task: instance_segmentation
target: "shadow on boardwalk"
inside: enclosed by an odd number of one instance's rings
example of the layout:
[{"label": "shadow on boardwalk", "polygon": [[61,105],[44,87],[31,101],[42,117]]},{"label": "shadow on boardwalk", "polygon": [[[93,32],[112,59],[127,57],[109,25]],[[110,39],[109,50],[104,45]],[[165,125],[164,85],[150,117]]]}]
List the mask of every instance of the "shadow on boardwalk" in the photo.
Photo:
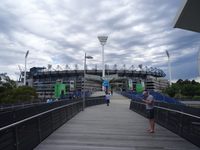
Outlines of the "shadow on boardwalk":
[{"label": "shadow on boardwalk", "polygon": [[115,93],[111,100],[110,106],[102,105],[90,107],[86,109],[73,118],[57,130],[39,145],[35,150],[198,150],[200,149],[189,142],[183,139],[171,132],[158,125],[156,127],[156,133],[150,134],[146,131],[148,123],[147,119],[146,119],[141,116],[130,110],[129,111],[130,100],[127,99]]}]

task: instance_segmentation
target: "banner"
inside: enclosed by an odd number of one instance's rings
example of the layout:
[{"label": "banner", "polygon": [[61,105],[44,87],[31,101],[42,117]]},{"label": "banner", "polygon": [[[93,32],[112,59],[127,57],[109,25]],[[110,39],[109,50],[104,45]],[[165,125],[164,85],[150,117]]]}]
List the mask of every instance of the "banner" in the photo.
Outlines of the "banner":
[{"label": "banner", "polygon": [[143,85],[139,83],[137,83],[136,86],[136,92],[138,93],[142,93],[144,89]]},{"label": "banner", "polygon": [[55,98],[59,98],[62,96],[60,95],[65,95],[66,93],[66,84],[58,83],[57,82],[54,86],[54,96]]}]

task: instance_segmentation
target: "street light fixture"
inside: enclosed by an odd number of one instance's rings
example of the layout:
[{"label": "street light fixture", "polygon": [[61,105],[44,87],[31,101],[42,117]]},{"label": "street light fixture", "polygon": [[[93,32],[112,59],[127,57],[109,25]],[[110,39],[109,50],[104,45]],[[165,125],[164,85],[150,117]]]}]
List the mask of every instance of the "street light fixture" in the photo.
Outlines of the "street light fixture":
[{"label": "street light fixture", "polygon": [[169,52],[166,50],[166,54],[168,58],[168,68],[170,81],[170,87],[172,83],[171,80],[172,80],[171,73],[171,65]]},{"label": "street light fixture", "polygon": [[85,82],[86,68],[86,59],[93,59],[93,57],[91,56],[87,56],[85,52],[84,61],[84,79],[83,92],[83,110],[84,112],[85,104]]},{"label": "street light fixture", "polygon": [[24,86],[26,86],[26,70],[27,58],[29,53],[29,49],[26,53],[25,58],[25,66],[24,79]]},{"label": "street light fixture", "polygon": [[102,76],[103,80],[105,76],[105,71],[104,58],[104,45],[105,45],[108,38],[108,36],[98,36],[98,38],[100,42],[100,43],[102,46]]}]

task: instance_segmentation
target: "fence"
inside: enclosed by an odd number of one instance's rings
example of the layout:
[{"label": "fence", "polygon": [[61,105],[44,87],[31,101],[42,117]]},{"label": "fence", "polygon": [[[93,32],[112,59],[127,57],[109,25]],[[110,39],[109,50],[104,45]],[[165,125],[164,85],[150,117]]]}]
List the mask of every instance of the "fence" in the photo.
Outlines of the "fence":
[{"label": "fence", "polygon": [[[160,102],[164,102],[166,103],[180,105],[184,105],[184,104],[175,99],[162,94],[154,91],[149,91],[151,95],[153,95],[156,100]],[[121,95],[128,97],[128,98],[137,100],[141,101],[141,97],[142,99],[143,97],[142,93],[138,93],[131,91],[125,91],[120,93],[123,94]]]},{"label": "fence", "polygon": [[[164,127],[177,134],[191,142],[196,145],[200,147],[200,117],[195,115],[193,115],[177,110],[172,109],[170,108],[165,108],[170,106],[168,106],[164,107],[165,104],[162,104],[162,108],[161,106],[155,106],[155,118],[156,122]],[[130,108],[132,110],[146,117],[146,113],[145,104],[137,101],[131,101]]]},{"label": "fence", "polygon": [[[35,100],[31,102],[22,102],[18,101],[20,102],[13,104],[0,104],[0,114],[3,111],[12,111],[17,109],[21,109],[22,107],[26,108],[24,107],[32,107],[37,106],[43,104],[45,104],[47,100],[43,100],[40,99],[36,100]],[[71,92],[67,94],[67,96],[62,97],[62,100],[68,100],[68,102],[71,100],[81,99],[83,96],[83,92],[77,91],[73,91],[75,92]],[[86,91],[85,93],[85,97],[88,98],[89,98],[89,96],[93,93],[90,91]],[[52,97],[52,99],[50,98],[52,101],[53,99]],[[55,102],[55,97],[54,100]]]},{"label": "fence", "polygon": [[[82,110],[82,102],[84,102],[80,99],[74,102],[60,101],[51,103],[47,103],[42,105],[21,109],[9,112],[5,112],[0,114],[0,150],[31,150],[39,144],[43,140],[58,128]],[[104,97],[94,97],[86,99],[86,106],[90,106],[104,103]]]}]

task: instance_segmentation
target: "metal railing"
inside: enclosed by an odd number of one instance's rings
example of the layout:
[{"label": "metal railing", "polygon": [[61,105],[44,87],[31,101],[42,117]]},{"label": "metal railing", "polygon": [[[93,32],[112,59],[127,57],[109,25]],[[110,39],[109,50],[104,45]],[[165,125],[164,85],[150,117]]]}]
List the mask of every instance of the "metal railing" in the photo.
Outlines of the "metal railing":
[{"label": "metal railing", "polygon": [[[10,149],[19,150],[31,150],[58,128],[65,123],[82,110],[82,102],[84,102],[80,99],[74,102],[60,101],[52,103],[48,103],[31,108],[16,110],[17,111],[6,112],[0,115],[1,120],[0,121],[0,150],[12,150]],[[95,97],[93,98],[88,98],[86,101],[86,106],[90,106],[94,105],[103,104],[104,102],[104,97]]]},{"label": "metal railing", "polygon": [[[39,105],[47,103],[46,100],[36,100],[38,101],[28,102],[24,102],[12,104],[0,104],[0,114],[3,111],[8,111],[12,110],[21,109],[22,107],[26,108],[24,107],[31,107],[37,105]],[[65,96],[64,98],[61,99],[64,100],[76,100],[82,98],[83,92],[73,92],[70,94],[67,95],[69,96]],[[89,97],[92,93],[93,92],[87,91],[86,92],[86,97]],[[55,102],[55,98],[54,101],[52,102]]]},{"label": "metal railing", "polygon": [[[155,120],[157,123],[173,132],[186,139],[199,147],[200,147],[200,117],[195,115],[186,113],[178,110],[176,110],[169,108],[164,107],[164,103],[163,106],[155,106]],[[132,110],[146,117],[146,113],[145,104],[141,102],[135,101],[131,101],[130,108]]]}]

